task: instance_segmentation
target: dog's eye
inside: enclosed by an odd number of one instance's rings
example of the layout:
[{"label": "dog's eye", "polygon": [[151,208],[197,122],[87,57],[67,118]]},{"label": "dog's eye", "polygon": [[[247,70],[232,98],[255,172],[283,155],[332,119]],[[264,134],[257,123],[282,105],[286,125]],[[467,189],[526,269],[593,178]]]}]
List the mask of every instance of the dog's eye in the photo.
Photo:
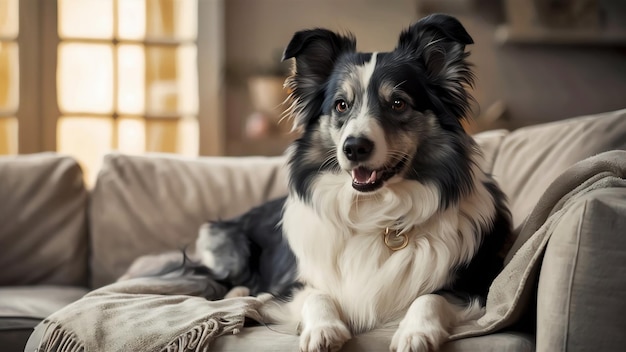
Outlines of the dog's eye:
[{"label": "dog's eye", "polygon": [[391,109],[395,112],[404,112],[406,109],[407,105],[405,101],[401,99],[394,99],[391,105]]},{"label": "dog's eye", "polygon": [[345,100],[340,99],[335,102],[335,110],[339,113],[343,113],[347,111],[349,107]]}]

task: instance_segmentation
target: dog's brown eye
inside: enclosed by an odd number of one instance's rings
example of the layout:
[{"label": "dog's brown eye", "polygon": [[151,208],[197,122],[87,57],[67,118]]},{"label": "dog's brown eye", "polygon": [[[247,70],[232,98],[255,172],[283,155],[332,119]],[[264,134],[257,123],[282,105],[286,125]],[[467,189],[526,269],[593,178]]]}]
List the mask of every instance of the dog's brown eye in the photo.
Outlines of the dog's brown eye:
[{"label": "dog's brown eye", "polygon": [[391,106],[392,110],[396,112],[402,112],[406,110],[406,103],[404,100],[400,99],[394,99]]},{"label": "dog's brown eye", "polygon": [[343,113],[347,111],[348,109],[348,104],[343,100],[337,100],[335,104],[335,110],[340,113]]}]

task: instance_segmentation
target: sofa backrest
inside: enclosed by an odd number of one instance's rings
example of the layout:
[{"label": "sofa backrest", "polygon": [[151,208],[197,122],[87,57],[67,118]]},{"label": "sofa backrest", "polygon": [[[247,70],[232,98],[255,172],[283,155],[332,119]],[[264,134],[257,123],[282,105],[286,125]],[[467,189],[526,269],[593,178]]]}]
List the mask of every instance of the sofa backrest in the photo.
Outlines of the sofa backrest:
[{"label": "sofa backrest", "polygon": [[[252,207],[287,194],[287,181],[284,157],[253,157],[219,158],[213,157],[187,158],[158,154],[135,156],[120,154],[108,154],[104,159],[95,187],[92,191],[89,210],[92,286],[98,287],[112,282],[123,274],[134,260],[140,256],[193,247],[200,225],[208,220],[227,219],[240,214]],[[490,169],[498,146],[508,132],[500,130],[483,133],[477,138],[485,156],[485,168]]]},{"label": "sofa backrest", "polygon": [[[106,155],[91,198],[89,213],[91,240],[91,254],[92,286],[98,287],[113,281],[124,273],[132,262],[141,255],[161,253],[175,249],[192,248],[200,225],[208,220],[225,219],[238,215],[255,205],[286,194],[287,184],[284,157],[211,158],[182,158],[168,155],[133,156],[118,154]],[[494,176],[508,197],[516,227],[524,220],[550,183],[568,167],[585,158],[610,149],[626,149],[626,110],[616,112],[577,118],[524,128],[511,132],[499,130],[480,133],[475,136],[484,156],[482,168]]]},{"label": "sofa backrest", "polygon": [[103,165],[92,193],[89,214],[91,238],[91,254],[92,287],[99,287],[114,281],[126,271],[133,260],[142,255],[157,254],[168,251],[193,247],[200,225],[209,220],[226,219],[238,215],[251,207],[286,194],[287,190],[286,172],[283,167],[284,161],[282,157],[260,157],[220,158],[214,157],[186,158],[164,155],[133,156],[118,154],[108,154],[103,161]]},{"label": "sofa backrest", "polygon": [[86,286],[87,282],[87,239],[86,208],[88,196],[83,181],[83,174],[78,164],[72,158],[51,153],[0,157],[0,285],[23,285],[46,284]]},{"label": "sofa backrest", "polygon": [[551,123],[531,126],[513,131],[507,135],[497,149],[492,173],[508,197],[515,227],[521,224],[531,211],[550,184],[564,171],[577,162],[589,157],[609,150],[626,149],[626,109],[612,112],[563,120]]}]

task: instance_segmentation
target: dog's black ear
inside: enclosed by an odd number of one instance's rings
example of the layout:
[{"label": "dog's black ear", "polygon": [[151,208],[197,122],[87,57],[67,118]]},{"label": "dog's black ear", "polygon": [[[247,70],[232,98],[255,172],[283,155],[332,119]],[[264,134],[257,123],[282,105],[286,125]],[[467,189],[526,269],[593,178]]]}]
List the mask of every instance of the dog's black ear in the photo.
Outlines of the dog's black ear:
[{"label": "dog's black ear", "polygon": [[283,60],[294,58],[295,62],[292,74],[287,80],[285,84],[291,95],[292,104],[286,113],[292,113],[294,120],[294,128],[305,126],[313,117],[320,116],[325,83],[332,72],[335,62],[340,55],[347,52],[354,52],[356,48],[356,41],[352,35],[342,36],[328,30],[320,28],[296,32],[284,51]]},{"label": "dog's black ear", "polygon": [[465,50],[465,46],[474,43],[471,37],[460,22],[452,16],[441,14],[435,14],[422,18],[400,34],[397,50],[408,51],[423,63],[433,87],[444,89],[437,94],[442,100],[444,105],[458,118],[463,118],[468,111],[470,97],[466,90],[466,86],[472,86],[474,77],[469,64],[466,60],[469,55]]}]

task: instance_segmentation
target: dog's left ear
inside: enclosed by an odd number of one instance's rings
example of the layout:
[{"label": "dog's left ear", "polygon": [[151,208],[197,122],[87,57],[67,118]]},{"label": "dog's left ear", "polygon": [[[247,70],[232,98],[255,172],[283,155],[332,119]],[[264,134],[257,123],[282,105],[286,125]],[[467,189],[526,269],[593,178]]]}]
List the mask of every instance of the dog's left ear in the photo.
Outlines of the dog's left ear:
[{"label": "dog's left ear", "polygon": [[459,21],[452,16],[441,14],[432,14],[418,21],[401,33],[396,50],[407,51],[423,64],[427,72],[427,76],[433,87],[445,89],[437,94],[442,100],[445,106],[458,118],[462,118],[469,109],[469,101],[470,97],[465,88],[473,84],[473,74],[466,59],[469,55],[465,50],[465,45],[474,44],[473,40]]}]

